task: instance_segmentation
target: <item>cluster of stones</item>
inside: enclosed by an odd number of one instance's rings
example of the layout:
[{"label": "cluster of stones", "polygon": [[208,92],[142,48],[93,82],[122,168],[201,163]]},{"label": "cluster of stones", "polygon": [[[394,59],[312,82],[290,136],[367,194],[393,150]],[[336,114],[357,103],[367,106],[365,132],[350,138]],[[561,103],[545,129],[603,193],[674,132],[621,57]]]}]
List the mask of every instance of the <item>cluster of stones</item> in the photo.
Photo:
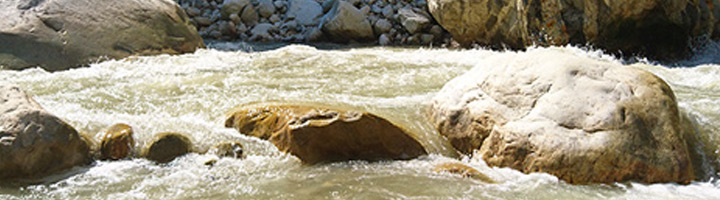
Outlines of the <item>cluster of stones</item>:
[{"label": "cluster of stones", "polygon": [[433,45],[440,46],[451,42],[450,35],[436,23],[427,10],[427,4],[425,0],[414,1],[396,0],[291,0],[176,0],[184,9],[198,29],[200,35],[205,38],[224,40],[259,41],[303,42],[335,42],[342,43],[365,42],[375,42],[381,45]]}]

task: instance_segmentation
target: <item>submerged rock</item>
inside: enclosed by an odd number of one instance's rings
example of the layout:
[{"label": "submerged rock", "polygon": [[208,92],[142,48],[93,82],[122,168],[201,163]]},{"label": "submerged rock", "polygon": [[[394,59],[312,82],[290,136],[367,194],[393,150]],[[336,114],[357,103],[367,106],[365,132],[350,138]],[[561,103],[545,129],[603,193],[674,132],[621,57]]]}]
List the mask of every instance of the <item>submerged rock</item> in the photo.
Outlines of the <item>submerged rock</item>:
[{"label": "submerged rock", "polygon": [[148,147],[145,148],[140,156],[159,163],[166,163],[171,161],[178,157],[194,151],[192,142],[189,137],[183,134],[179,133],[166,132],[158,134],[153,140]]},{"label": "submerged rock", "polygon": [[322,29],[327,35],[329,35],[331,40],[341,42],[347,42],[351,40],[356,41],[366,41],[374,39],[374,35],[372,27],[367,19],[367,16],[348,2],[340,0],[335,0],[335,3],[333,7],[324,18],[326,20],[323,24]]},{"label": "submerged rock", "polygon": [[219,157],[242,158],[244,158],[243,149],[244,149],[243,145],[239,142],[235,141],[225,141],[211,148],[208,152],[208,153],[216,155]]},{"label": "submerged rock", "polygon": [[172,1],[158,0],[134,0],[112,1],[76,0],[5,0],[0,2],[0,52],[0,68],[11,69],[23,69],[37,66],[50,71],[62,70],[84,66],[105,58],[118,59],[132,55],[175,54],[194,52],[198,48],[203,48],[203,41],[182,8]]},{"label": "submerged rock", "polygon": [[238,107],[226,121],[225,126],[237,129],[240,133],[268,140],[274,144],[280,151],[287,152],[300,158],[304,163],[311,164],[336,161],[359,160],[373,161],[399,159],[412,159],[427,153],[417,141],[401,128],[394,125],[386,120],[372,114],[319,107],[296,105],[270,104],[253,104]]},{"label": "submerged rock", "polygon": [[443,172],[461,175],[466,178],[470,178],[488,183],[496,183],[495,181],[488,177],[486,175],[471,167],[460,163],[448,162],[450,163],[443,163],[435,166],[434,171],[437,172]]},{"label": "submerged rock", "polygon": [[75,129],[59,118],[49,113],[17,86],[5,85],[0,85],[0,179],[29,178],[36,178],[76,166],[86,164],[90,161],[90,148],[88,144]]},{"label": "submerged rock", "polygon": [[675,98],[671,89],[663,80],[648,72],[637,68],[589,59],[551,49],[541,49],[524,53],[499,55],[446,84],[433,100],[430,111],[430,119],[440,133],[448,138],[452,145],[461,152],[470,153],[477,149],[476,156],[481,156],[491,166],[510,167],[526,173],[541,172],[552,174],[570,183],[605,183],[625,181],[636,181],[648,183],[667,182],[677,182],[686,183],[695,179],[693,167],[685,137],[694,132],[682,123]]},{"label": "submerged rock", "polygon": [[134,134],[132,127],[126,124],[116,124],[110,127],[106,132],[102,139],[100,148],[101,154],[101,159],[117,160],[129,157],[133,153],[135,144],[133,136]]},{"label": "submerged rock", "polygon": [[675,0],[629,0],[607,1],[588,0],[574,1],[537,1],[533,2],[509,0],[480,0],[470,1],[430,0],[428,4],[429,10],[437,21],[459,42],[467,46],[474,42],[501,47],[522,48],[533,45],[557,45],[574,44],[583,45],[588,44],[615,52],[619,51],[632,54],[642,54],[660,59],[680,58],[690,50],[688,45],[691,38],[701,36],[711,36],[717,39],[720,35],[717,24],[720,18],[720,12],[716,12],[713,7],[719,4],[718,0],[699,1]]}]

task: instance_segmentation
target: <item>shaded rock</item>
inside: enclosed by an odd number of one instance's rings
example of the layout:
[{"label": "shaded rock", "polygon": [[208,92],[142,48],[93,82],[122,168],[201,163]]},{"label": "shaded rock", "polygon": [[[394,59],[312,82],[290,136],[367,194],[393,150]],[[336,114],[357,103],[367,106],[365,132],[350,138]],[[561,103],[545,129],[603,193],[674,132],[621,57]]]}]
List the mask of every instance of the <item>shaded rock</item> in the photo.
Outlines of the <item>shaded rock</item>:
[{"label": "shaded rock", "polygon": [[322,26],[322,31],[328,35],[329,35],[331,40],[339,42],[347,42],[351,40],[358,41],[367,41],[373,39],[374,36],[372,27],[366,18],[368,17],[351,4],[341,0],[337,0],[330,12],[328,12],[324,18],[326,20]]},{"label": "shaded rock", "polygon": [[202,14],[200,9],[194,7],[190,7],[186,9],[186,13],[187,13],[189,17],[193,17],[198,16]]},{"label": "shaded rock", "polygon": [[425,16],[415,13],[412,9],[408,8],[401,8],[403,9],[399,9],[398,13],[399,19],[404,28],[411,34],[417,33],[417,32],[422,30],[423,29],[429,24],[430,24],[430,20]]},{"label": "shaded rock", "polygon": [[182,8],[172,1],[157,0],[137,1],[54,0],[6,0],[0,2],[0,47],[0,68],[13,69],[22,69],[39,66],[45,70],[54,71],[84,66],[105,58],[118,59],[133,55],[177,54],[193,52],[198,48],[203,47],[203,41]]},{"label": "shaded rock", "polygon": [[225,21],[221,21],[218,25],[219,32],[223,35],[233,37],[237,35],[236,28],[235,24],[233,22]]},{"label": "shaded rock", "polygon": [[506,46],[518,49],[533,45],[557,45],[574,44],[583,45],[588,44],[615,52],[620,51],[634,55],[638,53],[658,59],[680,58],[690,50],[688,44],[689,39],[702,35],[720,37],[717,25],[720,15],[712,8],[720,2],[716,1],[656,0],[587,1],[546,1],[531,3],[525,1],[503,0],[454,1],[440,0],[429,0],[428,5],[429,10],[437,21],[441,25],[461,44],[468,46],[475,42],[484,45],[491,45],[497,47]]},{"label": "shaded rock", "polygon": [[381,11],[381,12],[384,17],[389,19],[393,17],[394,13],[395,14],[393,9],[392,6],[388,6],[384,7]]},{"label": "shaded rock", "polygon": [[248,5],[249,5],[251,1],[249,0],[224,0],[224,1],[221,8],[221,17],[224,19],[228,19],[228,17],[232,14],[236,14],[240,15],[241,11]]},{"label": "shaded rock", "polygon": [[229,20],[231,20],[234,24],[239,25],[239,24],[243,24],[243,22],[239,15],[235,13],[234,13],[229,16]]},{"label": "shaded rock", "polygon": [[636,181],[648,183],[665,182],[676,182],[685,183],[695,179],[691,154],[686,143],[686,135],[695,133],[680,117],[675,97],[671,89],[663,80],[644,70],[581,57],[554,49],[539,49],[517,54],[504,54],[493,57],[446,84],[432,101],[429,118],[441,135],[446,136],[455,148],[464,153],[478,150],[475,155],[480,156],[491,166],[510,167],[526,173],[537,172],[546,172],[570,183],[605,183],[625,181]]},{"label": "shaded rock", "polygon": [[434,36],[431,34],[421,34],[419,38],[421,44],[426,45],[432,43],[434,39]]},{"label": "shaded rock", "polygon": [[201,16],[198,16],[193,19],[198,25],[203,26],[210,26],[213,22],[210,18]]},{"label": "shaded rock", "polygon": [[312,0],[289,0],[289,8],[287,12],[287,16],[293,16],[297,23],[301,25],[312,25],[316,24],[316,19],[321,16],[323,12],[323,8],[316,1]]},{"label": "shaded rock", "polygon": [[262,23],[257,25],[250,31],[252,35],[250,39],[250,40],[254,41],[259,40],[267,40],[271,39],[271,37],[269,32],[272,28],[273,30],[273,25],[268,23]]},{"label": "shaded rock", "polygon": [[134,148],[135,143],[133,138],[134,133],[132,127],[126,124],[116,124],[108,128],[108,129],[102,138],[100,149],[101,153],[101,159],[113,160],[117,160],[126,158],[132,155]]},{"label": "shaded rock", "polygon": [[309,42],[315,42],[320,41],[323,37],[323,33],[320,29],[320,28],[315,27],[317,28],[313,28],[306,32],[306,34],[305,39]]},{"label": "shaded rock", "polygon": [[194,151],[191,141],[189,137],[185,135],[180,133],[175,133],[167,132],[157,134],[148,147],[145,148],[141,154],[141,157],[160,163],[166,163],[171,161],[178,157]]},{"label": "shaded rock", "polygon": [[378,19],[374,24],[374,30],[376,34],[380,34],[389,32],[392,28],[392,24],[387,20],[385,19]]},{"label": "shaded rock", "polygon": [[271,16],[268,20],[273,23],[277,23],[281,21],[280,17],[277,15],[275,14]]},{"label": "shaded rock", "polygon": [[215,155],[219,157],[242,158],[244,158],[243,151],[244,147],[243,146],[240,142],[234,141],[226,141],[216,145],[209,150],[208,153]]},{"label": "shaded rock", "polygon": [[0,179],[31,178],[37,178],[79,165],[87,164],[90,160],[90,149],[87,143],[75,129],[57,117],[49,113],[17,86],[5,85],[0,85]]},{"label": "shaded rock", "polygon": [[272,0],[260,0],[257,8],[258,10],[259,15],[262,17],[267,18],[274,14],[274,13],[276,10]]},{"label": "shaded rock", "polygon": [[447,163],[443,163],[435,166],[433,171],[441,173],[441,172],[461,175],[466,178],[470,178],[474,179],[488,183],[496,183],[495,181],[488,177],[486,175],[471,167],[460,163],[449,162]]},{"label": "shaded rock", "polygon": [[242,21],[246,24],[251,25],[257,24],[260,18],[255,9],[252,5],[247,5],[243,10],[241,16]]},{"label": "shaded rock", "polygon": [[379,38],[378,39],[378,44],[384,46],[390,45],[391,43],[391,42],[387,34],[381,34]]},{"label": "shaded rock", "polygon": [[395,159],[411,159],[426,154],[424,148],[404,130],[383,119],[372,114],[360,112],[309,106],[274,104],[256,104],[242,106],[234,110],[226,121],[225,126],[234,128],[243,134],[269,140],[281,151],[290,153],[301,159],[304,163],[311,164],[326,162],[354,160],[367,160],[371,161]]},{"label": "shaded rock", "polygon": [[442,28],[438,25],[434,25],[430,28],[429,33],[431,34],[436,38],[442,38],[444,32]]}]

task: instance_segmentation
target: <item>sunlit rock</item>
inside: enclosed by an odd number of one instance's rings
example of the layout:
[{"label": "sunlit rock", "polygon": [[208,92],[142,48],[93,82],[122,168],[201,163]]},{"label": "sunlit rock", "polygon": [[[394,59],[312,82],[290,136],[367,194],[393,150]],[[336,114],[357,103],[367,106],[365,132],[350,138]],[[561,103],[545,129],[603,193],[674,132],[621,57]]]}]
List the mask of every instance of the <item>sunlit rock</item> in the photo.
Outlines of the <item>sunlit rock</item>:
[{"label": "sunlit rock", "polygon": [[323,22],[322,31],[328,35],[330,40],[340,42],[347,42],[351,40],[358,41],[365,41],[373,39],[374,35],[372,27],[368,20],[366,15],[349,3],[341,0],[335,0],[335,3],[333,7],[324,17],[325,21]]},{"label": "sunlit rock", "polygon": [[88,144],[75,129],[62,120],[46,111],[23,91],[18,86],[0,85],[0,179],[27,178],[36,178],[76,166],[85,164],[90,161],[90,149]]},{"label": "sunlit rock", "polygon": [[132,127],[126,124],[116,124],[110,127],[106,132],[102,138],[100,150],[101,152],[101,159],[117,160],[129,157],[133,154],[135,144],[133,136],[134,134]]},{"label": "sunlit rock", "polygon": [[632,67],[581,57],[555,49],[541,49],[523,53],[508,53],[489,58],[481,65],[447,83],[432,101],[429,113],[430,120],[441,134],[447,138],[455,148],[464,153],[477,151],[476,156],[481,156],[490,166],[509,167],[528,173],[535,172],[545,172],[571,183],[634,181],[650,183],[663,182],[678,182],[685,183],[695,179],[690,150],[686,144],[686,137],[694,133],[691,126],[684,126],[679,113],[675,97],[670,87],[661,79],[646,71]]},{"label": "sunlit rock", "polygon": [[486,175],[471,167],[461,163],[451,162],[443,163],[435,166],[434,169],[435,172],[443,172],[461,175],[466,178],[470,178],[488,183],[495,183],[495,181],[488,177]]},{"label": "sunlit rock", "polygon": [[159,133],[153,140],[149,145],[149,146],[145,148],[141,154],[141,157],[147,158],[149,160],[155,161],[159,163],[166,163],[171,161],[178,157],[194,151],[193,144],[190,138],[184,134],[178,133],[166,132],[168,133]]},{"label": "sunlit rock", "polygon": [[0,67],[4,66],[7,69],[24,69],[38,66],[46,70],[53,71],[85,66],[103,59],[119,59],[134,55],[177,54],[193,52],[204,46],[202,39],[181,7],[172,1],[160,0],[122,0],[106,1],[84,0],[3,0],[0,4],[0,61]]},{"label": "sunlit rock", "polygon": [[300,158],[304,163],[311,164],[326,162],[354,160],[367,160],[372,161],[402,159],[400,160],[411,159],[426,154],[424,148],[408,133],[400,127],[394,125],[386,120],[369,113],[365,113],[313,106],[273,104],[253,104],[240,107],[234,110],[226,121],[226,127],[236,128],[240,133],[268,140],[274,144],[280,151],[287,152]]}]

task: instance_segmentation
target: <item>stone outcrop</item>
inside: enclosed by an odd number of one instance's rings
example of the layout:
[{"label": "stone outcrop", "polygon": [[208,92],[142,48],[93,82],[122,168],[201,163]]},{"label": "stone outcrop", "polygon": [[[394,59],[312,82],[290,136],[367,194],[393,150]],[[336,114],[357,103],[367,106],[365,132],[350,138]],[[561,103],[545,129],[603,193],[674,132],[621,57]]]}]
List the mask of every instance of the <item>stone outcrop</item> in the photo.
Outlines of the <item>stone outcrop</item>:
[{"label": "stone outcrop", "polygon": [[372,114],[353,111],[345,111],[337,109],[311,106],[275,104],[253,104],[242,106],[232,111],[226,122],[225,126],[234,128],[243,134],[268,140],[274,144],[280,151],[287,152],[300,158],[304,163],[311,164],[337,161],[358,160],[379,161],[377,160],[411,159],[426,154],[424,148],[409,133],[386,120]]},{"label": "stone outcrop", "polygon": [[141,156],[150,160],[160,163],[165,163],[169,162],[173,160],[177,157],[184,155],[188,153],[194,152],[193,144],[190,138],[184,134],[178,133],[167,132],[165,133],[160,133],[156,135],[151,143],[142,151]]},{"label": "stone outcrop", "polygon": [[567,1],[553,0],[540,1],[536,0],[523,1],[507,0],[473,0],[467,1],[445,0],[428,0],[428,6],[430,11],[440,25],[450,32],[455,40],[466,45],[476,42],[480,44],[501,47],[505,46],[518,49],[533,45],[555,45],[574,44],[583,45],[588,44],[614,52],[620,51],[632,54],[641,54],[660,59],[678,58],[689,51],[688,43],[690,38],[706,35],[715,38],[720,35],[717,24],[720,14],[713,6],[720,4],[719,0],[696,1],[676,0],[627,0],[613,1],[591,0],[571,0]]},{"label": "stone outcrop", "polygon": [[536,172],[546,172],[570,183],[637,181],[648,183],[665,182],[689,182],[695,178],[691,154],[685,138],[694,131],[682,121],[672,89],[663,80],[648,72],[632,67],[584,58],[555,49],[536,49],[525,53],[498,55],[447,83],[433,100],[429,113],[430,120],[441,134],[446,137],[455,148],[464,153],[476,152],[475,156],[480,156],[491,166],[510,167],[527,173]]},{"label": "stone outcrop", "polygon": [[342,0],[334,0],[335,2],[331,10],[323,17],[325,20],[322,26],[322,30],[328,35],[329,35],[331,40],[342,42],[353,41],[367,41],[373,39],[374,37],[373,29],[368,20],[366,15],[362,13],[359,9],[355,8],[352,4]]},{"label": "stone outcrop", "polygon": [[102,138],[100,149],[101,155],[101,159],[116,160],[123,159],[132,156],[134,149],[135,143],[134,138],[134,133],[132,127],[126,124],[119,123],[109,127],[105,134]]},{"label": "stone outcrop", "polygon": [[23,91],[18,86],[0,85],[0,179],[29,178],[37,178],[75,166],[89,163],[91,159],[89,145],[75,129],[62,120],[46,111]]},{"label": "stone outcrop", "polygon": [[471,167],[460,163],[450,162],[448,163],[443,163],[435,166],[434,169],[435,172],[442,172],[461,175],[465,178],[469,178],[481,181],[487,183],[496,183],[495,181],[488,177],[486,175]]},{"label": "stone outcrop", "polygon": [[68,69],[86,65],[107,58],[118,59],[133,55],[148,55],[166,53],[175,54],[193,52],[198,48],[203,47],[203,41],[183,10],[172,1],[160,0],[126,0],[104,1],[82,0],[5,0],[0,2],[0,48],[0,68],[11,69],[22,69],[38,66],[51,71]]}]

